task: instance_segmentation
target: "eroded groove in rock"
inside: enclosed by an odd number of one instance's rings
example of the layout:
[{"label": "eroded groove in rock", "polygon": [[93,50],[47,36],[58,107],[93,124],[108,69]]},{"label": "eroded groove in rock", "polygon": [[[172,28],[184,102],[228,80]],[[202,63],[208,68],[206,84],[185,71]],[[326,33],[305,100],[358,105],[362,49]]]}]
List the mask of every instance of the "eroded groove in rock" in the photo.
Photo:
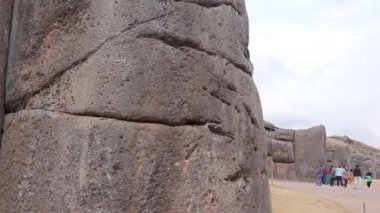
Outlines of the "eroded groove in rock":
[{"label": "eroded groove in rock", "polygon": [[153,33],[149,34],[139,35],[138,38],[146,38],[155,39],[161,41],[166,44],[172,47],[177,49],[188,48],[195,49],[195,50],[207,53],[208,55],[221,57],[222,58],[226,60],[234,66],[243,72],[249,75],[250,76],[252,75],[250,71],[243,65],[232,61],[224,56],[221,55],[217,53],[203,48],[198,44],[190,39],[182,38],[167,34],[163,33],[162,34],[158,33]]},{"label": "eroded groove in rock", "polygon": [[232,1],[212,1],[194,0],[186,0],[188,1],[180,0],[174,0],[177,2],[183,2],[195,4],[206,8],[213,8],[222,6],[226,6],[231,7],[234,11],[240,15],[244,14],[243,13],[243,11],[239,10]]},{"label": "eroded groove in rock", "polygon": [[223,128],[221,124],[212,123],[208,123],[207,126],[212,133],[223,136],[230,138],[231,140],[235,140],[234,135],[233,137],[233,133],[227,131]]},{"label": "eroded groove in rock", "polygon": [[248,115],[251,121],[251,122],[254,126],[258,126],[258,122],[254,115],[253,115],[252,111],[246,103],[243,103],[244,108]]},{"label": "eroded groove in rock", "polygon": [[156,120],[147,118],[137,119],[133,119],[121,117],[117,117],[110,115],[109,116],[105,115],[100,115],[92,113],[75,113],[71,112],[59,111],[49,110],[43,109],[43,111],[54,112],[70,115],[75,116],[94,118],[107,119],[111,119],[119,121],[138,123],[144,124],[159,125],[163,125],[172,127],[191,126],[207,126],[211,124],[214,125],[218,125],[220,121],[202,121],[192,120],[184,121],[180,123],[172,123],[167,121],[161,120]]},{"label": "eroded groove in rock", "polygon": [[219,100],[223,103],[229,106],[231,106],[231,103],[222,97],[217,94],[217,92],[211,92],[210,95],[215,98]]},{"label": "eroded groove in rock", "polygon": [[193,154],[199,146],[199,143],[197,143],[191,147],[188,151],[185,157],[185,160],[188,160]]}]

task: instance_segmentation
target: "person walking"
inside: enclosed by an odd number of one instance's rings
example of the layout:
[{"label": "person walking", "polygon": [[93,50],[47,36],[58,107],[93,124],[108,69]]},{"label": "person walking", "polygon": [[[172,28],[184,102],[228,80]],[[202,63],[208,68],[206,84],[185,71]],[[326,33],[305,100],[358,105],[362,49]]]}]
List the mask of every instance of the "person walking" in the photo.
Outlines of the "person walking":
[{"label": "person walking", "polygon": [[355,181],[355,185],[354,189],[360,188],[361,186],[361,179],[362,175],[361,170],[359,166],[360,165],[356,165],[353,171],[353,173]]},{"label": "person walking", "polygon": [[330,187],[333,187],[334,186],[335,176],[335,169],[332,165],[330,168],[330,178],[331,176],[330,183]]},{"label": "person walking", "polygon": [[352,185],[350,184],[354,183],[353,169],[351,167],[349,170],[349,184]]},{"label": "person walking", "polygon": [[372,181],[372,171],[371,173],[372,169],[369,169],[371,170],[367,172],[365,176],[366,184],[367,182],[367,187],[370,188]]},{"label": "person walking", "polygon": [[319,166],[316,173],[316,184],[317,186],[321,186],[322,184],[323,170],[322,165],[319,165]]},{"label": "person walking", "polygon": [[337,186],[342,186],[343,188],[342,180],[343,172],[343,168],[340,166],[338,166],[335,171],[335,177],[337,181]]},{"label": "person walking", "polygon": [[349,170],[347,166],[343,171],[343,177],[342,175],[343,179],[343,185],[346,189],[347,187],[347,186],[349,179]]},{"label": "person walking", "polygon": [[328,177],[329,175],[329,170],[327,165],[325,163],[323,166],[323,171],[322,169],[323,175],[322,180],[323,184],[329,184],[329,182],[330,182]]}]

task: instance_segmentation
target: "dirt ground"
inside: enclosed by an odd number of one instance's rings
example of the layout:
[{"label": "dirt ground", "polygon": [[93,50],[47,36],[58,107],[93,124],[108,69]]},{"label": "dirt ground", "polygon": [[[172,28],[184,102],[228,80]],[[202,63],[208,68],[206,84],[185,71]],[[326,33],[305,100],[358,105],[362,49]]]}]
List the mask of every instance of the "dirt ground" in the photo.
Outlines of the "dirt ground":
[{"label": "dirt ground", "polygon": [[338,187],[332,187],[325,185],[319,187],[312,183],[297,182],[277,180],[270,180],[272,199],[273,213],[298,213],[304,212],[315,213],[347,213],[345,212],[359,213],[363,212],[363,202],[365,202],[366,208],[366,213],[380,213],[380,182],[374,182],[369,190],[364,184],[358,189],[354,189],[352,185],[346,188]]}]

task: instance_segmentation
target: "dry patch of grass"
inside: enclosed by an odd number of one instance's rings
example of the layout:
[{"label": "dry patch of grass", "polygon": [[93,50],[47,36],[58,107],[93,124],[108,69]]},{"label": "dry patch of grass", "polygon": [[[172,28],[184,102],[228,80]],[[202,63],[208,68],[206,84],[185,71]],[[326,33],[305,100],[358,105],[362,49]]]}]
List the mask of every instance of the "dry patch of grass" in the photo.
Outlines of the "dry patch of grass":
[{"label": "dry patch of grass", "polygon": [[326,145],[328,148],[332,148],[336,146],[336,145],[341,146],[348,146],[347,144],[340,140],[336,138],[327,137],[326,140]]},{"label": "dry patch of grass", "polygon": [[282,188],[271,187],[272,207],[273,213],[303,213],[307,212],[314,213],[349,213],[350,211],[343,205],[338,203],[319,196],[314,194],[293,190],[282,189]]}]

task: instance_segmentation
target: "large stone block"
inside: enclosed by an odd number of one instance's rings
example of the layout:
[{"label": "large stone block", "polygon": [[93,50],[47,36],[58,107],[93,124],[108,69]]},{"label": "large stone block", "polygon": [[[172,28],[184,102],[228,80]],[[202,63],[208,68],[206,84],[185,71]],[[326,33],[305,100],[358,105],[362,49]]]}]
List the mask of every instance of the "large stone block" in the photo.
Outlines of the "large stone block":
[{"label": "large stone block", "polygon": [[295,130],[285,129],[276,129],[275,133],[274,134],[274,139],[283,141],[287,141],[294,142],[295,138]]},{"label": "large stone block", "polygon": [[[13,0],[0,0],[0,127],[4,126],[3,125],[3,121],[5,109],[4,107],[5,91],[5,82],[7,62],[8,52],[9,41],[11,28],[12,12],[13,4]],[[0,142],[1,140],[1,135],[2,133],[0,131]]]},{"label": "large stone block", "polygon": [[316,169],[318,168],[319,164],[323,163],[324,159],[324,150],[326,146],[326,132],[324,126],[317,126],[309,129],[303,130],[297,130],[295,134],[294,148],[295,154],[295,164],[297,177],[299,180],[310,181],[314,181]]},{"label": "large stone block", "polygon": [[278,163],[294,163],[295,158],[294,157],[294,151],[293,142],[287,142],[275,140],[273,139],[271,142],[271,151],[273,162]]},{"label": "large stone block", "polygon": [[[174,212],[183,211],[198,212],[210,209],[214,212],[248,212],[253,209],[257,212],[261,212],[260,208],[269,208],[264,204],[257,201],[256,196],[267,196],[266,177],[255,174],[263,168],[253,163],[256,159],[249,156],[242,144],[233,142],[227,137],[211,134],[207,126],[186,126],[174,127],[158,124],[126,122],[113,119],[86,117],[38,110],[29,110],[7,115],[4,129],[3,146],[1,150],[0,179],[0,212],[149,212],[153,210],[159,212]],[[247,156],[251,164],[246,161]]]},{"label": "large stone block", "polygon": [[0,173],[7,176],[0,176],[0,194],[0,212],[63,212],[67,211],[82,212],[179,212],[185,211],[194,212],[266,212],[270,211],[266,165],[266,148],[262,112],[259,96],[251,77],[252,69],[247,49],[248,43],[248,24],[243,1],[220,0],[206,1],[157,1],[145,0],[111,1],[94,0],[36,1],[16,0],[10,50],[9,71],[7,77],[6,106],[9,113],[5,127],[4,144],[0,157]]},{"label": "large stone block", "polygon": [[[246,15],[240,15],[227,4],[216,7],[208,8],[197,4],[173,1],[169,3],[147,0],[117,1],[107,2],[99,0],[91,1],[86,0],[76,1],[54,1],[48,6],[41,0],[32,2],[19,0],[15,9],[15,26],[12,35],[11,56],[14,60],[10,64],[7,92],[7,108],[12,111],[16,109],[23,108],[30,98],[51,85],[60,81],[60,77],[68,71],[79,69],[90,59],[95,59],[99,56],[107,56],[115,45],[125,49],[139,51],[143,54],[148,54],[146,58],[139,55],[131,57],[131,51],[118,57],[121,51],[116,51],[97,64],[87,65],[94,69],[93,73],[104,70],[104,63],[124,69],[127,65],[126,71],[132,67],[148,62],[147,66],[136,70],[132,73],[124,74],[117,70],[113,70],[123,85],[134,81],[135,77],[153,69],[148,66],[156,61],[153,57],[161,55],[159,59],[163,60],[154,69],[157,74],[166,74],[156,70],[179,70],[178,74],[188,72],[181,67],[189,57],[186,52],[193,50],[220,58],[220,63],[233,65],[240,71],[250,74],[253,70],[246,53],[248,42],[248,24]],[[182,51],[175,61],[175,67],[165,61],[172,59],[159,53],[160,45],[173,49],[173,54]],[[187,66],[187,68],[200,69],[198,63],[190,61],[186,64],[192,63],[197,67]],[[151,86],[153,82],[145,81],[143,86]],[[156,83],[162,81],[158,78]],[[144,45],[154,45],[148,47]],[[130,44],[135,42],[139,44]]]},{"label": "large stone block", "polygon": [[9,63],[9,69],[7,77],[7,93],[6,100],[8,109],[13,111],[24,107],[26,100],[50,84],[66,71],[83,62],[108,41],[123,32],[135,26],[162,17],[165,13],[159,1],[141,0],[117,1],[87,0],[68,0],[60,1],[56,0],[48,2],[41,0],[30,1],[22,0],[16,0],[14,11],[14,21],[12,31],[10,50],[10,55],[12,59]]}]

